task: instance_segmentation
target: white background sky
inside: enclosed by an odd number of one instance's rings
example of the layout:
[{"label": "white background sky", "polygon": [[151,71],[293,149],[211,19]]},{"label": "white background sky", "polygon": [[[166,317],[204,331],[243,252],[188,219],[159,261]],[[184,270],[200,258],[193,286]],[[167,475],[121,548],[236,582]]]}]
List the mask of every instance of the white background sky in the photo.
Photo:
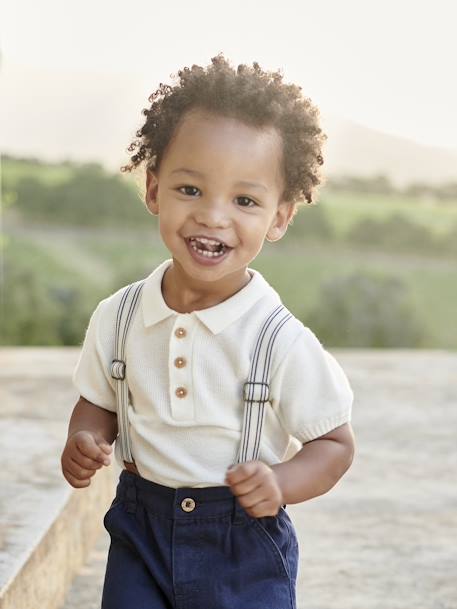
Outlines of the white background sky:
[{"label": "white background sky", "polygon": [[[285,80],[299,83],[324,114],[334,114],[388,133],[404,136],[422,143],[457,149],[457,9],[454,1],[366,0],[275,0],[234,0],[222,3],[208,0],[131,1],[101,0],[37,0],[5,0],[1,16],[2,81],[8,98],[6,123],[15,125],[16,141],[22,143],[22,150],[27,149],[27,137],[33,142],[33,125],[48,120],[46,107],[53,105],[48,95],[42,95],[36,83],[28,90],[23,83],[14,91],[15,76],[24,68],[33,68],[47,74],[67,72],[68,79],[60,81],[59,111],[65,114],[65,101],[74,96],[80,110],[88,102],[80,87],[72,91],[72,80],[77,81],[77,73],[92,73],[91,95],[107,86],[113,76],[125,78],[125,112],[130,132],[139,125],[141,108],[147,105],[147,97],[161,81],[170,82],[170,75],[185,65],[209,63],[211,57],[221,51],[235,64],[257,61],[266,69],[283,69]],[[87,108],[80,129],[90,131],[99,123],[103,111]],[[28,115],[34,112],[34,121],[26,129]],[[104,113],[113,120],[105,101]],[[116,105],[116,114],[124,110]]]}]

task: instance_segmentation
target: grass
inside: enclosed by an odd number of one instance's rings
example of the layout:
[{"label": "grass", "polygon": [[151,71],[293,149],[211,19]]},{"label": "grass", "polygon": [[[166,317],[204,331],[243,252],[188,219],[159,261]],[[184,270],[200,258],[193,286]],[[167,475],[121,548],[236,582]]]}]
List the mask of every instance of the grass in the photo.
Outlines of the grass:
[{"label": "grass", "polygon": [[297,246],[285,247],[280,251],[268,253],[267,247],[251,266],[258,269],[280,294],[284,303],[294,314],[303,319],[315,307],[319,307],[319,297],[320,285],[323,280],[360,271],[372,271],[400,278],[407,286],[414,309],[424,326],[428,337],[424,346],[430,348],[457,349],[457,332],[455,328],[455,312],[457,304],[457,276],[455,260],[449,259],[431,259],[420,256],[399,256],[392,253],[371,251],[355,248],[342,244],[328,246],[315,244],[309,247]]},{"label": "grass", "polygon": [[[452,225],[457,224],[457,201],[439,202],[434,202],[404,195],[400,193],[392,195],[337,191],[328,187],[323,187],[320,192],[318,204],[327,212],[330,221],[338,236],[342,236],[355,223],[364,218],[369,217],[376,220],[384,220],[393,215],[399,213],[407,217],[410,221],[419,223],[438,235],[446,233]],[[71,166],[52,164],[44,164],[38,165],[8,158],[2,161],[2,177],[4,185],[13,190],[18,180],[24,177],[34,177],[49,185],[64,181],[72,175],[73,170]],[[123,176],[131,188],[137,193],[138,187],[133,176]],[[306,213],[306,209],[302,209],[299,213]]]},{"label": "grass", "polygon": [[10,188],[14,188],[16,184],[20,179],[25,177],[30,178],[34,178],[43,182],[48,185],[53,185],[64,181],[71,177],[73,170],[71,166],[52,164],[41,164],[25,163],[24,161],[11,159],[2,159],[2,181]]},{"label": "grass", "polygon": [[[399,213],[424,226],[437,235],[445,234],[457,221],[457,202],[435,203],[400,195],[391,196],[342,192],[323,188],[318,204],[325,211],[338,239],[327,243],[287,237],[276,244],[266,243],[264,249],[251,266],[259,270],[279,293],[283,301],[302,320],[314,308],[319,306],[320,285],[326,279],[364,270],[378,271],[401,278],[407,286],[418,317],[422,320],[428,336],[427,346],[434,348],[456,349],[455,311],[457,304],[457,266],[455,258],[435,253],[431,256],[425,253],[407,254],[353,247],[341,238],[356,223],[366,217],[382,220]],[[51,278],[61,285],[85,283],[89,287],[86,293],[93,294],[94,301],[131,280],[144,276],[169,255],[161,241],[153,218],[145,215],[145,225],[135,229],[116,228],[98,229],[64,226],[29,225],[7,209],[4,214],[5,234],[1,236],[7,241],[7,256],[31,264],[41,278]],[[34,165],[8,159],[1,165],[10,189],[23,176],[33,176],[50,184],[67,179],[73,171],[71,167],[56,165]],[[314,211],[304,208],[298,214]],[[131,187],[136,190],[137,186],[132,178]]]},{"label": "grass", "polygon": [[384,220],[395,214],[402,214],[409,220],[424,226],[436,235],[441,235],[447,232],[453,224],[457,224],[457,202],[438,202],[434,203],[422,201],[418,198],[414,198],[398,195],[391,196],[370,194],[336,192],[329,190],[323,190],[318,204],[328,213],[328,217],[337,234],[341,236],[356,223],[362,219],[368,217],[378,221]]},{"label": "grass", "polygon": [[[401,278],[407,285],[416,313],[423,323],[428,335],[426,347],[433,348],[456,349],[455,314],[457,299],[456,265],[454,259],[432,258],[419,255],[397,255],[393,253],[358,249],[341,242],[300,244],[286,239],[276,244],[266,243],[263,250],[251,266],[261,272],[281,296],[284,303],[294,314],[303,320],[314,307],[319,307],[320,285],[323,280],[363,270],[380,272]],[[9,255],[32,257],[37,264],[37,272],[47,275],[55,273],[61,282],[64,271],[68,282],[88,281],[95,286],[94,301],[131,280],[145,276],[161,261],[170,256],[160,240],[155,229],[98,233],[94,231],[61,231],[51,228],[38,230],[34,228],[9,237],[14,246]]]}]

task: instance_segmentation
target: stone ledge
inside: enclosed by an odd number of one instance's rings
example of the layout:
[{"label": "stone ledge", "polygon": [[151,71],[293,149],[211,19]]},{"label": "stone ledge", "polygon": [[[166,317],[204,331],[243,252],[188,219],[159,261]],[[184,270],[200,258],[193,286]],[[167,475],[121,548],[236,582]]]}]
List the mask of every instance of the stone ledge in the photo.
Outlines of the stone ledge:
[{"label": "stone ledge", "polygon": [[0,602],[2,609],[27,609],[42,607],[49,609],[59,609],[73,580],[102,531],[102,519],[111,502],[113,490],[113,481],[112,468],[107,468],[97,474],[90,487],[83,489],[64,489],[47,497],[49,512],[36,523],[37,528],[33,532],[27,530],[26,523],[20,523],[16,526],[23,527],[24,543],[20,553],[15,558],[14,562],[2,566],[2,587],[0,591]]},{"label": "stone ledge", "polygon": [[112,501],[119,472],[117,463],[98,471],[87,488],[74,490],[61,474],[60,456],[65,444],[70,415],[77,398],[71,383],[71,375],[79,353],[79,348],[9,348],[0,348],[0,402],[2,406],[0,420],[2,474],[0,502],[0,606],[4,609],[59,609],[75,575],[83,564],[103,529],[103,516]]}]

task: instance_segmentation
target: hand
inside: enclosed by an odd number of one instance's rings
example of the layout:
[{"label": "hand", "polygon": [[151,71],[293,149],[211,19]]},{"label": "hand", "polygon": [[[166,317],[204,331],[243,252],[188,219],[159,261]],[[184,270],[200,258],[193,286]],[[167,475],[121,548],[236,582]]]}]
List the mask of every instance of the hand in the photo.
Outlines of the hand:
[{"label": "hand", "polygon": [[62,473],[71,486],[75,488],[81,488],[89,486],[91,482],[90,479],[102,465],[109,465],[111,461],[108,456],[112,449],[105,439],[89,431],[77,431],[68,438],[63,452],[61,458]]},{"label": "hand", "polygon": [[278,513],[280,506],[284,503],[282,494],[275,471],[263,462],[259,461],[251,461],[238,464],[227,470],[225,482],[230,488],[233,494],[237,497],[240,504],[246,511],[250,515],[257,518],[268,516],[274,516]]}]

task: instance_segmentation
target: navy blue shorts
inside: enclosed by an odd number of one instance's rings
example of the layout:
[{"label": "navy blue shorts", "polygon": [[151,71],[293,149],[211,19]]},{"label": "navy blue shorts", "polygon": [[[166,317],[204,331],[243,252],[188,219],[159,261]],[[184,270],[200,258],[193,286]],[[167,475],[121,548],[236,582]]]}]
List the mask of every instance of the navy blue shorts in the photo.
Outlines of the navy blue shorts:
[{"label": "navy blue shorts", "polygon": [[102,609],[296,609],[296,582],[298,566],[298,543],[294,526],[283,506],[276,516],[257,518],[248,515],[227,486],[199,488],[169,488],[145,479],[124,469],[120,475],[115,497],[104,518],[104,525],[111,538],[103,590]]}]

